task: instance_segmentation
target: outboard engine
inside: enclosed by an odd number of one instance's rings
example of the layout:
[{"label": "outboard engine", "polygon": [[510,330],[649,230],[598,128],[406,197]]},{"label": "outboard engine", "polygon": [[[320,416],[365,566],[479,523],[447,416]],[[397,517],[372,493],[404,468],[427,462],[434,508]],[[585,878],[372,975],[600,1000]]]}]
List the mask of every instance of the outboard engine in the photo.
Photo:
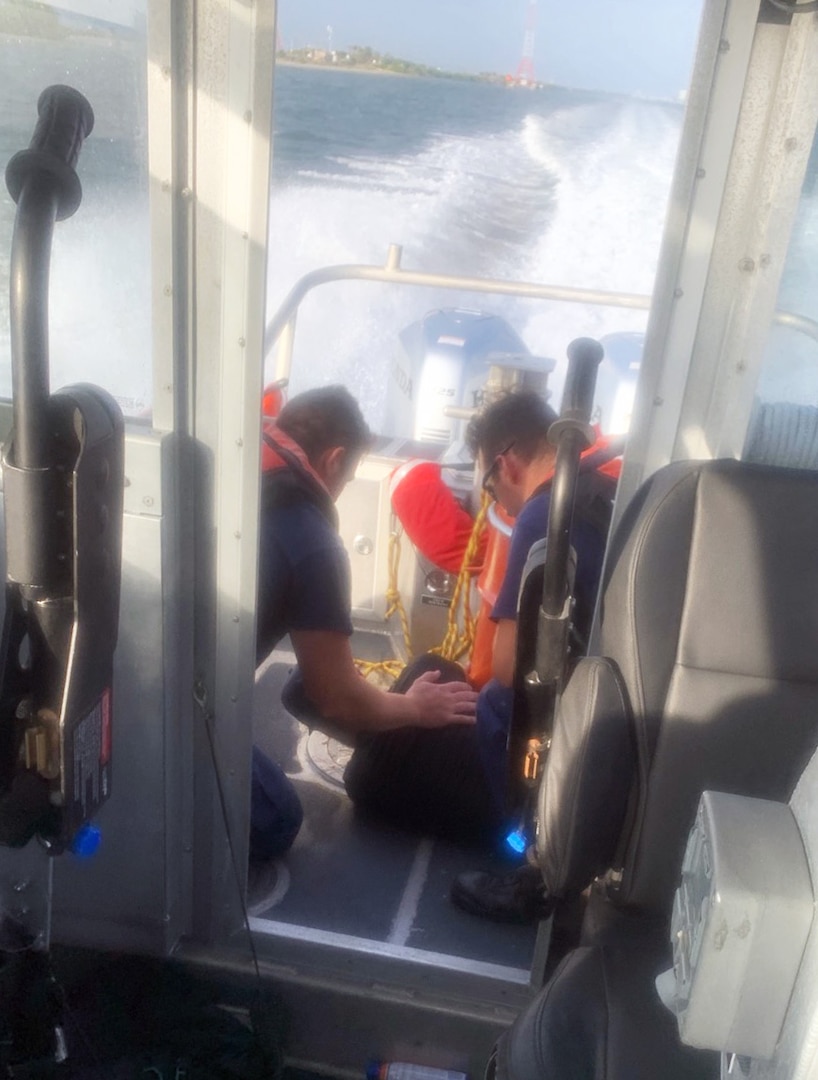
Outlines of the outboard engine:
[{"label": "outboard engine", "polygon": [[[365,500],[356,496],[363,481],[363,470],[340,498],[341,532],[351,553],[354,616],[369,621],[377,608],[373,597],[381,590],[373,581],[373,567],[387,564],[386,545],[393,528],[388,510],[391,504],[412,542],[414,555],[405,557],[400,567],[400,591],[415,652],[439,645],[446,634],[458,573],[480,502],[480,490],[475,488],[474,464],[463,442],[464,426],[484,402],[506,389],[529,387],[546,397],[548,377],[557,362],[533,355],[515,330],[501,317],[484,312],[455,308],[433,310],[401,332],[388,386],[384,428],[389,442],[382,450],[383,473],[377,474],[387,489],[387,514],[372,538],[362,528]],[[479,566],[485,545],[483,541],[476,561]],[[380,468],[370,457],[367,469]]]},{"label": "outboard engine", "polygon": [[549,373],[554,369],[556,361],[532,355],[518,334],[499,316],[464,309],[446,308],[431,312],[401,332],[399,353],[392,366],[385,412],[385,430],[395,437],[425,443],[448,445],[460,437],[463,418],[482,405],[486,393],[508,386],[531,385],[544,393]]},{"label": "outboard engine", "polygon": [[621,331],[602,336],[599,340],[605,352],[598,372],[592,419],[605,435],[625,435],[629,429],[644,344],[644,333],[635,331]]}]

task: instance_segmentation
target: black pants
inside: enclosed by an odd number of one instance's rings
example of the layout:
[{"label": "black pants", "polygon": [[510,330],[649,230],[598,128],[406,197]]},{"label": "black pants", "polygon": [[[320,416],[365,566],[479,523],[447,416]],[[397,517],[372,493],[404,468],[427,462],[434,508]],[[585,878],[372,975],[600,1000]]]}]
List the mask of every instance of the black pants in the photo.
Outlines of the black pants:
[{"label": "black pants", "polygon": [[[475,728],[470,725],[450,725],[438,729],[404,728],[359,738],[344,777],[347,794],[361,811],[406,829],[460,842],[495,845],[501,836],[503,823],[493,805],[479,752]],[[427,653],[410,663],[395,682],[390,692],[404,693],[420,675],[433,670],[441,671],[441,682],[466,681],[459,665]]]}]

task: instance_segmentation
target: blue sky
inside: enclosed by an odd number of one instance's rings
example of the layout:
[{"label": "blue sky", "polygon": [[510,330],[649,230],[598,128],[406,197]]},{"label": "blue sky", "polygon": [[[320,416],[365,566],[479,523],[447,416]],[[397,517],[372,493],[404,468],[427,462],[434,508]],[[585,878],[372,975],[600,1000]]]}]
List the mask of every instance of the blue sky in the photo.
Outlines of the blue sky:
[{"label": "blue sky", "polygon": [[[353,44],[369,45],[381,52],[454,71],[515,73],[522,56],[530,0],[278,0],[279,39],[285,48],[309,45],[342,48]],[[568,86],[674,98],[687,86],[694,51],[702,0],[538,0],[534,55],[535,77]],[[146,11],[146,0],[52,0],[53,6],[114,21],[132,22],[136,13]]]},{"label": "blue sky", "polygon": [[[569,86],[675,98],[688,82],[702,0],[538,0],[534,55],[535,77]],[[456,71],[514,73],[522,56],[529,0],[278,0],[279,39],[284,48],[312,45],[326,47],[330,37],[336,49],[358,43],[407,59]]]}]

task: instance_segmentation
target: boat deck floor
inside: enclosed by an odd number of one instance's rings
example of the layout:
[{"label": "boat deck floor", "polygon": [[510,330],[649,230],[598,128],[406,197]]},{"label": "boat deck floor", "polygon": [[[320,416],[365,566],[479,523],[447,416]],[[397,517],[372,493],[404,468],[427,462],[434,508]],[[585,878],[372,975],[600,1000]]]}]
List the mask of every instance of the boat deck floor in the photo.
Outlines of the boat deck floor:
[{"label": "boat deck floor", "polygon": [[449,890],[456,873],[469,869],[509,870],[517,864],[483,848],[462,846],[406,832],[360,816],[347,796],[342,783],[343,767],[351,751],[318,731],[310,732],[284,710],[280,702],[280,691],[296,660],[286,641],[258,670],[254,714],[254,735],[257,745],[284,768],[296,787],[304,809],[304,823],[292,848],[278,864],[278,880],[265,902],[250,911],[261,927],[267,920],[389,945],[525,970],[531,966],[537,927],[496,924],[457,910],[449,900]]}]

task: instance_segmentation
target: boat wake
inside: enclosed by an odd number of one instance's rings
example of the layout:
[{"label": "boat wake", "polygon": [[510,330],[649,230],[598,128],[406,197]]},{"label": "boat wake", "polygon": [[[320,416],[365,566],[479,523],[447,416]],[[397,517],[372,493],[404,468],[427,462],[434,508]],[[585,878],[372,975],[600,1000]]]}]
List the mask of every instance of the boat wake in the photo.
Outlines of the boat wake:
[{"label": "boat wake", "polygon": [[[390,241],[403,246],[402,267],[452,274],[650,294],[682,117],[678,106],[618,98],[566,103],[564,93],[557,107],[529,107],[508,129],[429,134],[422,146],[406,154],[341,154],[290,173],[271,199],[272,235],[277,238],[271,256],[268,297],[271,313],[299,277],[316,267],[346,263],[383,263]],[[457,305],[489,311],[507,318],[534,353],[557,358],[554,392],[560,394],[565,347],[574,336],[645,329],[646,313],[424,289],[400,289],[346,282],[323,289],[305,305],[299,324],[291,392],[327,379],[349,382],[360,396],[369,421],[377,430],[383,414],[385,374],[399,331],[432,308]]]}]

